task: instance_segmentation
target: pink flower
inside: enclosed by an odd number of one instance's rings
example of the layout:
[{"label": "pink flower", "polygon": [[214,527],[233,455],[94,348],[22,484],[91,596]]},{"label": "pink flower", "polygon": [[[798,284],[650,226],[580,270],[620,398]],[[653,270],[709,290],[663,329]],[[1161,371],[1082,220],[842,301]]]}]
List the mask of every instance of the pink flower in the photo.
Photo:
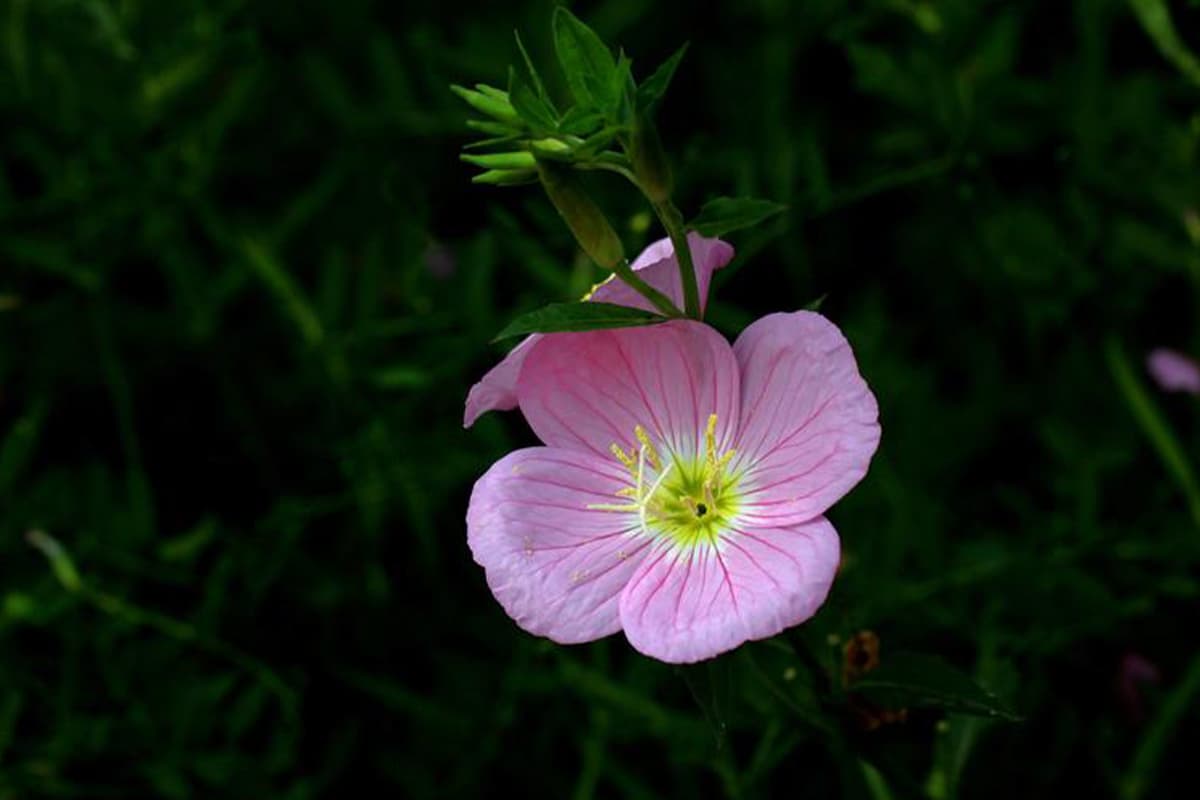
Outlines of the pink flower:
[{"label": "pink flower", "polygon": [[1200,367],[1195,360],[1178,352],[1165,348],[1157,348],[1151,352],[1147,358],[1147,368],[1153,378],[1164,391],[1182,391],[1194,394],[1200,394]]},{"label": "pink flower", "polygon": [[[480,415],[491,410],[508,410],[517,407],[517,380],[525,357],[542,335],[534,334],[522,341],[503,360],[472,387],[468,395],[464,417],[464,426],[469,428]],[[670,240],[665,238],[648,246],[631,265],[647,283],[667,295],[678,307],[683,308],[683,293],[679,276],[679,269]],[[732,260],[734,252],[730,244],[715,238],[705,238],[694,232],[687,235],[696,272],[701,306],[705,305],[712,274]],[[647,300],[620,280],[613,278],[596,287],[588,299],[652,311],[656,310]]]},{"label": "pink flower", "polygon": [[520,409],[545,446],[518,450],[501,459],[475,484],[468,511],[468,543],[498,601],[521,628],[561,643],[586,642],[623,630],[635,649],[664,661],[682,663],[707,659],[748,641],[769,637],[812,616],[827,596],[839,561],[839,540],[824,512],[863,477],[880,438],[876,400],[859,373],[848,342],[833,324],[817,313],[770,314],[747,327],[734,346],[705,324],[681,319],[649,327],[549,335],[528,346],[515,390]]}]

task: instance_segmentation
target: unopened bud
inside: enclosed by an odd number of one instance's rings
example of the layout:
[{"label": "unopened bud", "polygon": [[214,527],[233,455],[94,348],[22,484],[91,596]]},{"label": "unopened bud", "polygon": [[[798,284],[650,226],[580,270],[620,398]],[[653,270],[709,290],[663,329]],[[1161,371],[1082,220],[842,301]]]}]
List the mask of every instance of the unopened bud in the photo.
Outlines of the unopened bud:
[{"label": "unopened bud", "polygon": [[485,169],[511,170],[515,169],[526,170],[536,169],[536,161],[533,155],[527,151],[516,151],[512,152],[480,155],[468,154],[459,155],[461,160]]},{"label": "unopened bud", "polygon": [[531,141],[529,143],[531,147],[538,156],[549,159],[567,161],[574,155],[575,146],[568,142],[558,138],[550,137]]},{"label": "unopened bud", "polygon": [[604,214],[582,187],[576,175],[568,168],[545,162],[539,162],[538,172],[541,182],[553,204],[572,232],[580,246],[589,257],[604,269],[612,270],[625,261],[621,241]]},{"label": "unopened bud", "polygon": [[535,182],[538,178],[537,171],[533,169],[493,169],[472,177],[472,183],[505,186],[522,185]]},{"label": "unopened bud", "polygon": [[487,92],[473,90],[457,85],[451,85],[451,90],[476,110],[495,119],[505,122],[518,123],[520,118],[509,101],[507,93],[480,85],[480,88],[487,89]]}]

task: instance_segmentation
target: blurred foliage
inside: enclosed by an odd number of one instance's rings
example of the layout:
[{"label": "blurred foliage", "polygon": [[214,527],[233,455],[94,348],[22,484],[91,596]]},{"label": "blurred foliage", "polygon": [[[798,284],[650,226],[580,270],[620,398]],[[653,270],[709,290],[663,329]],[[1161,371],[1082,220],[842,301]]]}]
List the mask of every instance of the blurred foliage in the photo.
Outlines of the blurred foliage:
[{"label": "blurred foliage", "polygon": [[[681,670],[637,656],[621,638],[565,649],[522,634],[495,604],[465,546],[464,512],[472,481],[504,452],[534,440],[517,414],[489,414],[469,434],[460,429],[464,392],[503,350],[486,342],[516,313],[580,296],[598,277],[538,190],[473,186],[459,156],[466,114],[450,83],[502,82],[518,27],[534,61],[549,64],[551,3],[462,4],[240,0],[3,0],[0,16],[0,797],[315,798],[372,792],[404,797],[848,797],[1168,796],[1195,781],[1186,742],[1200,734],[1196,705],[1200,538],[1177,461],[1195,458],[1200,431],[1196,402],[1147,387],[1141,356],[1153,344],[1200,352],[1195,315],[1200,264],[1200,89],[1188,79],[1200,8],[1185,2],[912,0],[753,0],[699,14],[693,4],[626,0],[578,4],[577,14],[632,56],[639,77],[691,41],[657,117],[686,215],[717,195],[773,197],[791,209],[763,227],[731,236],[739,258],[718,277],[709,320],[731,336],[755,316],[825,298],[822,310],[846,330],[881,404],[884,438],[870,475],[834,512],[846,564],[828,604],[808,626],[709,663]],[[877,632],[883,666],[890,652],[921,651],[968,673],[1025,719],[1013,724],[918,709],[871,727],[840,687],[844,641],[865,628]],[[589,183],[632,252],[657,236],[645,208],[614,176]],[[1132,654],[1155,666],[1159,681],[1138,683],[1120,670]],[[567,91],[549,70],[550,94]]]}]

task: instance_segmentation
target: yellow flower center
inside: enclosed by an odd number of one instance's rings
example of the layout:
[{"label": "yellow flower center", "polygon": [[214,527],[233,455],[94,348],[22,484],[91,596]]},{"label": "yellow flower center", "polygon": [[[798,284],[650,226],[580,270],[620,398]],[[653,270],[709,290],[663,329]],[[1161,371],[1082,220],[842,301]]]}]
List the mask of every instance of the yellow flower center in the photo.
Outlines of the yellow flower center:
[{"label": "yellow flower center", "polygon": [[710,414],[706,426],[703,452],[693,457],[669,453],[669,460],[662,457],[644,428],[639,424],[634,431],[639,446],[628,451],[614,442],[610,451],[629,471],[632,484],[616,492],[628,502],[609,504],[588,504],[588,508],[594,510],[637,513],[643,530],[650,534],[668,537],[680,545],[715,544],[736,513],[739,505],[737,487],[739,475],[731,473],[727,466],[736,452],[730,449],[718,455],[716,440],[717,414]]}]

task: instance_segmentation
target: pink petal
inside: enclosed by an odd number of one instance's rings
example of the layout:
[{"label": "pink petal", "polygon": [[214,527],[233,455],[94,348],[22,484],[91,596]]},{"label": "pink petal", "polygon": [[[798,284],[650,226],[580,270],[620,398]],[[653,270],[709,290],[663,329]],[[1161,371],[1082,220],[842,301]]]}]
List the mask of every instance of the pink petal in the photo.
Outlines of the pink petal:
[{"label": "pink petal", "polygon": [[826,598],[839,562],[839,544],[836,532],[826,519],[818,518],[791,528],[748,528],[727,533],[716,546],[676,547],[663,539],[648,552],[620,597],[620,620],[630,642],[639,652],[671,663],[688,663],[710,658],[748,641],[770,637],[811,617]]},{"label": "pink petal", "polygon": [[490,410],[509,410],[517,407],[516,385],[519,373],[526,356],[542,334],[532,334],[521,342],[498,364],[489,371],[480,381],[473,385],[468,394],[464,416],[464,428],[470,428],[479,416]]},{"label": "pink petal", "polygon": [[[502,361],[473,386],[468,395],[464,417],[464,427],[470,428],[480,415],[491,410],[509,410],[517,406],[516,385],[522,363],[532,344],[541,336],[535,333],[520,344]],[[652,286],[668,295],[682,309],[683,303],[678,267],[670,240],[665,238],[648,246],[631,265],[635,271],[642,271],[641,277]],[[713,272],[725,266],[733,258],[734,250],[730,245],[716,238],[705,238],[693,232],[688,234],[689,246],[693,256],[702,308],[706,305],[707,295]],[[600,285],[588,299],[654,311],[652,304],[624,283],[614,278]]]},{"label": "pink petal", "polygon": [[675,320],[653,326],[549,335],[536,344],[526,358],[518,384],[519,406],[536,434],[549,446],[589,450],[616,464],[609,450],[614,443],[637,450],[636,427],[642,426],[655,443],[679,455],[692,455],[703,442],[709,414],[718,414],[717,441],[723,450],[732,440],[738,414],[738,371],[732,348],[721,335],[705,324],[688,320]]},{"label": "pink petal", "polygon": [[1154,379],[1164,391],[1181,391],[1200,395],[1200,364],[1191,358],[1178,352],[1164,348],[1157,348],[1150,353],[1147,359],[1147,368]]},{"label": "pink petal", "polygon": [[[666,294],[680,309],[684,307],[683,293],[678,264],[669,238],[664,238],[648,246],[631,265],[649,285]],[[694,232],[689,232],[688,240],[697,279],[701,309],[706,307],[708,291],[714,271],[727,265],[735,255],[732,246],[716,238],[705,238]],[[590,299],[654,311],[652,304],[626,284],[613,278],[597,288]]]},{"label": "pink petal", "polygon": [[525,630],[565,644],[590,641],[619,631],[618,597],[643,556],[649,541],[642,535],[636,513],[589,510],[588,504],[619,504],[626,502],[615,493],[629,483],[628,475],[613,458],[603,459],[581,452],[541,447],[518,450],[499,460],[476,482],[467,513],[468,543],[476,562],[485,568],[488,585],[506,612]]},{"label": "pink petal", "polygon": [[859,373],[851,348],[837,327],[817,313],[802,311],[767,315],[748,327],[733,346],[741,369],[741,422],[734,468],[745,468],[743,490],[747,492],[741,514],[758,524],[780,526],[796,524],[818,516],[853,487],[865,475],[880,438],[877,402]]}]

